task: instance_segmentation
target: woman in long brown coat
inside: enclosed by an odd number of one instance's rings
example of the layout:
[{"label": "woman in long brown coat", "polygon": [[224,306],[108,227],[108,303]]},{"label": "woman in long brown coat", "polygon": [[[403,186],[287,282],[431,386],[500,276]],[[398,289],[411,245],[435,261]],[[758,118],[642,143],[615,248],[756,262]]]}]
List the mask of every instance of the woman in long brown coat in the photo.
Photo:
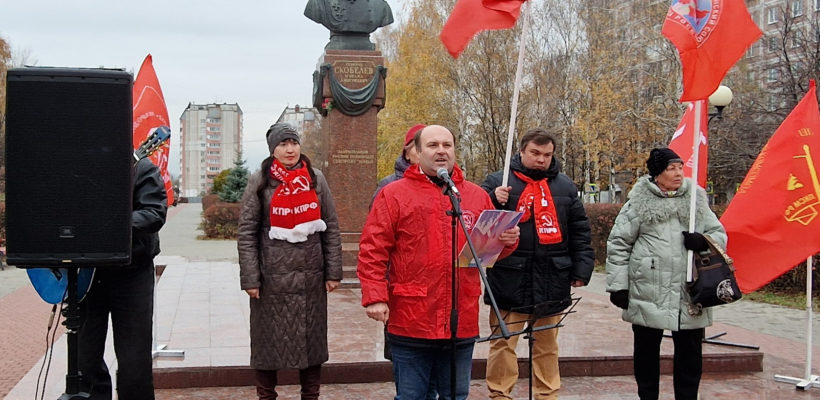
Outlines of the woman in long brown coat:
[{"label": "woman in long brown coat", "polygon": [[328,360],[327,331],[327,293],[339,286],[342,277],[341,242],[335,206],[326,180],[320,171],[311,168],[309,159],[301,154],[298,134],[289,124],[277,123],[267,131],[267,141],[272,156],[263,161],[261,170],[251,176],[242,199],[238,236],[241,287],[250,297],[251,366],[256,370],[256,383],[259,399],[276,399],[277,371],[281,369],[299,369],[302,399],[318,399],[322,364]]}]

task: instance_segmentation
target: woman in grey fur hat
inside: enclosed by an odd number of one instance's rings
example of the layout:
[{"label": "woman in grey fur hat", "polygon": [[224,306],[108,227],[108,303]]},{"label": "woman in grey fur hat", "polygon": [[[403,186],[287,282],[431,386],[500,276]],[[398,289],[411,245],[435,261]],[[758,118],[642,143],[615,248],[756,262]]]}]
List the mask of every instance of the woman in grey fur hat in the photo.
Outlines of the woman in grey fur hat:
[{"label": "woman in grey fur hat", "polygon": [[266,137],[271,155],[262,162],[261,170],[251,176],[242,198],[238,232],[238,245],[241,287],[250,296],[251,367],[255,369],[257,393],[261,400],[276,399],[277,371],[281,369],[298,369],[301,387],[301,400],[318,399],[321,376],[321,365],[328,360],[327,329],[327,293],[337,288],[342,278],[341,238],[334,202],[327,182],[321,171],[311,167],[309,159],[301,152],[299,135],[288,123],[276,123],[267,132]]},{"label": "woman in grey fur hat", "polygon": [[[628,200],[621,209],[607,242],[607,291],[613,304],[623,309],[622,318],[631,324],[634,335],[634,371],[640,399],[659,399],[660,345],[664,330],[671,330],[674,344],[674,391],[676,400],[696,400],[702,371],[702,342],[704,328],[712,324],[711,310],[693,306],[686,288],[687,250],[702,251],[709,248],[703,234],[709,235],[716,243],[725,248],[727,238],[724,228],[709,207],[705,191],[683,175],[683,162],[675,152],[667,148],[652,149],[647,162],[648,175],[641,177],[628,195]],[[696,194],[696,232],[688,233],[690,198]]]}]

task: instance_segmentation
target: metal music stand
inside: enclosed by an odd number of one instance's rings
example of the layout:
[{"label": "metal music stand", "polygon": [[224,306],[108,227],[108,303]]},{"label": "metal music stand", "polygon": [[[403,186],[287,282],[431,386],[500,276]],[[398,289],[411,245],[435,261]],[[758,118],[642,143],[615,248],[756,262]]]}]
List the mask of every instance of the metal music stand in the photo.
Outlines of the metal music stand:
[{"label": "metal music stand", "polygon": [[[504,318],[511,312],[528,315],[527,319],[506,322],[507,327],[517,326],[521,324],[526,324],[523,330],[509,332],[509,336],[524,335],[523,337],[528,340],[528,399],[533,399],[533,345],[535,341],[534,333],[540,331],[562,327],[564,319],[571,313],[575,313],[574,309],[577,305],[581,298],[570,295],[569,304],[562,312],[548,312],[565,301],[550,301],[523,307],[517,307],[505,312]],[[490,335],[484,338],[479,338],[476,342],[481,342],[509,338],[497,332],[500,325],[491,325],[492,329]],[[562,316],[556,324],[548,324],[536,326],[537,321],[543,318],[558,315]]]}]

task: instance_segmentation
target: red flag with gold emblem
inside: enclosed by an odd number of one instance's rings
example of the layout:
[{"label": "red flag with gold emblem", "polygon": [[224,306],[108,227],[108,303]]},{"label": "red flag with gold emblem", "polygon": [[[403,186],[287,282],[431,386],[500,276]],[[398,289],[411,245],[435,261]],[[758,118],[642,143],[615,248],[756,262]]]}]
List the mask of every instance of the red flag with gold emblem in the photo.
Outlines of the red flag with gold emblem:
[{"label": "red flag with gold emblem", "polygon": [[820,220],[818,216],[820,204],[820,113],[817,100],[815,84],[812,80],[810,89],[765,145],[753,164],[721,219],[728,234],[728,244],[727,253],[735,260],[736,276],[740,289],[746,293],[756,290],[789,270],[810,256],[820,252]]},{"label": "red flag with gold emblem", "polygon": [[662,34],[673,43],[679,52],[682,68],[683,93],[680,102],[705,99],[715,91],[728,71],[742,56],[748,47],[763,34],[749,15],[743,0],[672,0],[671,5],[662,28]]},{"label": "red flag with gold emblem", "polygon": [[507,29],[514,26],[519,16],[521,5],[528,0],[458,0],[451,14],[445,24],[440,34],[440,39],[443,43],[453,58],[457,58],[476,34],[484,30],[492,30]]},{"label": "red flag with gold emblem", "polygon": [[692,169],[694,162],[694,146],[695,104],[701,104],[702,108],[701,112],[700,133],[698,140],[698,173],[697,182],[702,188],[706,188],[708,155],[708,147],[707,102],[704,101],[700,102],[689,103],[675,132],[668,146],[672,150],[679,155],[684,162],[684,175],[691,178],[693,176]]},{"label": "red flag with gold emblem", "polygon": [[[152,57],[149,53],[145,58],[137,75],[133,88],[133,147],[137,150],[150,134],[159,127],[164,126],[170,128],[168,113],[163,94],[155,71],[152,62]],[[159,168],[166,189],[167,201],[169,205],[173,204],[174,196],[171,178],[168,169],[168,164],[170,149],[170,138],[149,157]]]}]

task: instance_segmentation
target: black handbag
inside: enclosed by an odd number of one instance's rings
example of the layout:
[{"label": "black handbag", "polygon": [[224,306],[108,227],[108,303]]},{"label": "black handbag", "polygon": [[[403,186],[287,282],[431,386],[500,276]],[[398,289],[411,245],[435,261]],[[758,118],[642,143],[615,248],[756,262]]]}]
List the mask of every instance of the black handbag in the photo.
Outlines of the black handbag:
[{"label": "black handbag", "polygon": [[706,252],[694,252],[693,267],[693,281],[687,284],[693,307],[689,312],[694,315],[700,314],[702,308],[731,303],[740,299],[742,295],[737,283],[734,272],[733,260],[708,235],[704,235],[709,247]]}]

